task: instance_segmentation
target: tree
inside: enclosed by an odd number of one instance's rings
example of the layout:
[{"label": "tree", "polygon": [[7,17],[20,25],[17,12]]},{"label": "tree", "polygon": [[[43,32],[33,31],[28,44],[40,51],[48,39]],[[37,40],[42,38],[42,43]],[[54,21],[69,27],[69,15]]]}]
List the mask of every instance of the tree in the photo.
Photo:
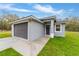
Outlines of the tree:
[{"label": "tree", "polygon": [[77,17],[68,17],[70,18],[66,18],[64,21],[66,22],[66,30],[69,31],[79,31],[79,18]]},{"label": "tree", "polygon": [[0,29],[3,30],[10,30],[11,29],[11,25],[10,22],[12,22],[20,18],[15,14],[5,14],[1,16],[0,19]]}]

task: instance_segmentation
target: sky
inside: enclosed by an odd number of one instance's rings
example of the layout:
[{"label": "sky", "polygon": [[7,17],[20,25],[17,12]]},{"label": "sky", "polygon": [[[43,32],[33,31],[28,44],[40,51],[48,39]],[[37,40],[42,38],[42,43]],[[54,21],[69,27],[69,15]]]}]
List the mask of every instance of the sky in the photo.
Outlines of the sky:
[{"label": "sky", "polygon": [[79,17],[79,4],[75,3],[69,3],[71,4],[65,3],[11,3],[13,4],[9,3],[5,4],[6,3],[1,3],[0,6],[0,15],[5,14],[3,13],[8,13],[15,14],[21,17],[30,16],[28,15],[33,15],[39,18],[45,17],[48,16],[57,16],[57,18],[65,18],[71,16],[75,16]]}]

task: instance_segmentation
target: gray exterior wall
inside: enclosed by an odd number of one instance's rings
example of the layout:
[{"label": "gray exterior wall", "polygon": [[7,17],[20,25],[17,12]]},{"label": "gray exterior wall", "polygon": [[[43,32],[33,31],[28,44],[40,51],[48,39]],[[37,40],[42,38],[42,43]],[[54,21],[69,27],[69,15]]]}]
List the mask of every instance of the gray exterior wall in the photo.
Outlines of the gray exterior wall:
[{"label": "gray exterior wall", "polygon": [[26,21],[25,23],[15,24],[14,25],[14,36],[19,37],[26,39],[28,39],[28,23]]},{"label": "gray exterior wall", "polygon": [[35,21],[33,20],[29,22],[28,23],[28,37],[30,40],[34,40],[40,38],[40,37],[44,37],[45,35],[45,29],[43,24]]},{"label": "gray exterior wall", "polygon": [[65,35],[65,24],[60,24],[60,30],[62,30],[57,32],[55,27],[55,33],[54,31],[55,34],[53,35],[58,36],[64,37]]}]

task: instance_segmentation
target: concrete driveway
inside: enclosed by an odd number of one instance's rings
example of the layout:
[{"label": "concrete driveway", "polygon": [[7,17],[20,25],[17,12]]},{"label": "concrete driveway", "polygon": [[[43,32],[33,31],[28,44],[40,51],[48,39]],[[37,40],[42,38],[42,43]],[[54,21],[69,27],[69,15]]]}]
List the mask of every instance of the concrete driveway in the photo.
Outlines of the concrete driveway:
[{"label": "concrete driveway", "polygon": [[0,51],[1,51],[10,47],[11,47],[11,44],[15,41],[11,39],[13,38],[10,37],[8,38],[4,38],[0,39]]},{"label": "concrete driveway", "polygon": [[36,56],[41,50],[47,42],[49,40],[48,37],[44,37],[36,40],[34,41],[28,41],[28,40],[16,37],[14,38],[8,38],[0,39],[0,51],[1,51],[7,48],[13,48],[14,49],[21,54],[25,56]]}]

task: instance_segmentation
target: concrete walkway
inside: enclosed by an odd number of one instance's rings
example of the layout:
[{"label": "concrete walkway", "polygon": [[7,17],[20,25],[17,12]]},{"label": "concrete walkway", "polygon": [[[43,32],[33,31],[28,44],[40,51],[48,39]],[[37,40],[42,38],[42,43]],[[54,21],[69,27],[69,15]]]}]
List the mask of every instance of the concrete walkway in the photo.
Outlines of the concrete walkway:
[{"label": "concrete walkway", "polygon": [[[29,41],[24,39],[18,38],[16,36],[15,38],[7,38],[7,39],[2,39],[2,43],[4,41],[5,44],[1,45],[3,48],[12,48],[14,49],[21,54],[25,56],[36,56],[41,50],[47,42],[49,40],[48,37],[41,38],[34,41]],[[2,44],[0,43],[0,44]],[[0,39],[1,40],[1,39]],[[0,41],[1,42],[1,41]],[[1,49],[0,49],[1,50]],[[3,49],[2,50],[3,50]]]},{"label": "concrete walkway", "polygon": [[32,56],[36,56],[42,49],[48,41],[50,39],[48,37],[44,37],[39,39],[38,40],[32,41],[32,48],[31,52]]}]

